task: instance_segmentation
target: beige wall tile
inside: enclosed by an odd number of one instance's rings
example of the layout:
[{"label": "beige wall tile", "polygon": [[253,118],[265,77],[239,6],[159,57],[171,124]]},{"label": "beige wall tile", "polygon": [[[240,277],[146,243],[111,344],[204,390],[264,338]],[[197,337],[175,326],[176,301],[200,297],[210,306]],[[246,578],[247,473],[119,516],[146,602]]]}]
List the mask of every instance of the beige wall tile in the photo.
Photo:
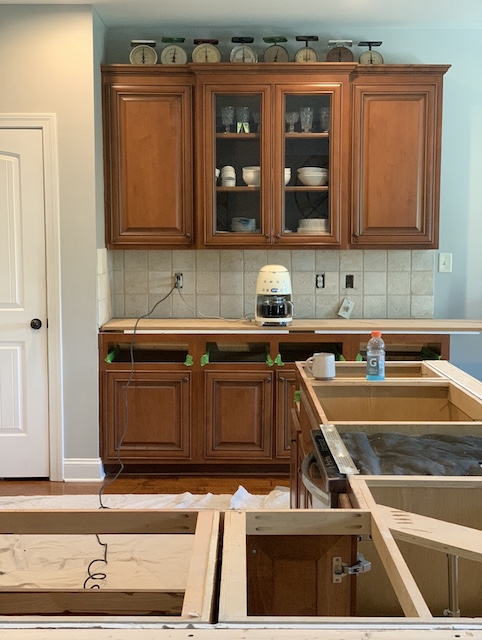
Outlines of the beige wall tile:
[{"label": "beige wall tile", "polygon": [[[260,268],[268,264],[283,264],[290,272],[297,318],[336,318],[344,296],[356,303],[351,317],[359,318],[408,317],[433,317],[434,251],[336,251],[304,249],[296,250],[233,250],[183,251],[98,251],[98,270],[108,270],[111,282],[99,276],[98,289],[99,300],[112,298],[112,316],[117,317],[139,317],[149,312],[149,304],[153,304],[172,289],[175,271],[183,272],[183,301],[176,290],[156,310],[156,317],[199,317],[205,315],[219,317],[254,317],[256,284]],[[325,288],[316,289],[316,273],[324,273]],[[354,275],[354,289],[345,289],[346,275]],[[103,304],[102,315],[107,313],[108,306]]]}]

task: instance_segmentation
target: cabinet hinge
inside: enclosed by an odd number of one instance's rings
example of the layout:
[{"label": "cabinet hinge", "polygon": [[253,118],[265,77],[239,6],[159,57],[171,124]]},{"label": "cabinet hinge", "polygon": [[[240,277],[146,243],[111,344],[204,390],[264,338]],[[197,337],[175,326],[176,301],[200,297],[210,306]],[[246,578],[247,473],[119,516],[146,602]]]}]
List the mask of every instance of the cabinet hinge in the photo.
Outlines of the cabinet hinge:
[{"label": "cabinet hinge", "polygon": [[354,575],[367,572],[371,570],[371,561],[367,561],[361,553],[357,553],[357,561],[354,565],[350,566],[343,562],[341,557],[337,556],[332,558],[332,573],[333,583],[340,583],[345,575]]}]

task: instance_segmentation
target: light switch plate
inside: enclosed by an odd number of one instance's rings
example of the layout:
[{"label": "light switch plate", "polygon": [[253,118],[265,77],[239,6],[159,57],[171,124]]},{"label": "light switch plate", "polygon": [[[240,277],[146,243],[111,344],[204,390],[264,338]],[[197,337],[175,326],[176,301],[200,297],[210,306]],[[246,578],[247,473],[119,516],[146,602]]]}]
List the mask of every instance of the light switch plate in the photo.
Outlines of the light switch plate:
[{"label": "light switch plate", "polygon": [[439,253],[438,270],[441,273],[452,273],[452,253]]},{"label": "light switch plate", "polygon": [[355,303],[347,298],[345,297],[342,303],[338,312],[338,315],[347,319],[349,319],[353,310]]}]

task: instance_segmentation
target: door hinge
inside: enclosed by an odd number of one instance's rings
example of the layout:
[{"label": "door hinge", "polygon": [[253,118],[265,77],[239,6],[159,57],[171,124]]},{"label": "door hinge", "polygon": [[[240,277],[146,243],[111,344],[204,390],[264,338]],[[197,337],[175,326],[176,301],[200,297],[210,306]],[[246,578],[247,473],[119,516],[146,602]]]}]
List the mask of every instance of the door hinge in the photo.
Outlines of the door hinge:
[{"label": "door hinge", "polygon": [[354,565],[350,566],[342,561],[342,558],[338,556],[332,558],[332,571],[333,583],[340,583],[345,575],[356,575],[361,573],[365,573],[371,570],[371,561],[367,561],[361,553],[357,553],[357,561]]}]

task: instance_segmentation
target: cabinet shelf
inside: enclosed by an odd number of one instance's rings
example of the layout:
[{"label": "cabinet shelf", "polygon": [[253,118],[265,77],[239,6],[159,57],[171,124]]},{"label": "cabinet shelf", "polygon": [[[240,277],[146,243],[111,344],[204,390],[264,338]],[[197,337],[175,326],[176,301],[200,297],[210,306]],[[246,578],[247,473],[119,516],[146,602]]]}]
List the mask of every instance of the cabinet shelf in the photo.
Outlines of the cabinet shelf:
[{"label": "cabinet shelf", "polygon": [[245,140],[254,139],[259,139],[261,134],[257,132],[251,133],[234,133],[217,132],[215,135],[217,139],[222,139],[227,140],[234,139],[238,140],[247,139]]},{"label": "cabinet shelf", "polygon": [[285,191],[301,192],[308,191],[315,191],[315,192],[319,191],[323,191],[328,192],[328,186],[308,186],[298,185],[294,185],[292,186],[285,186]]},{"label": "cabinet shelf", "polygon": [[219,186],[221,187],[216,187],[216,191],[219,192],[258,192],[260,191],[260,187],[237,186],[231,187],[227,187]]},{"label": "cabinet shelf", "polygon": [[314,138],[312,139],[321,138],[329,138],[329,132],[295,132],[291,133],[286,131],[285,138],[296,139],[301,139]]}]

